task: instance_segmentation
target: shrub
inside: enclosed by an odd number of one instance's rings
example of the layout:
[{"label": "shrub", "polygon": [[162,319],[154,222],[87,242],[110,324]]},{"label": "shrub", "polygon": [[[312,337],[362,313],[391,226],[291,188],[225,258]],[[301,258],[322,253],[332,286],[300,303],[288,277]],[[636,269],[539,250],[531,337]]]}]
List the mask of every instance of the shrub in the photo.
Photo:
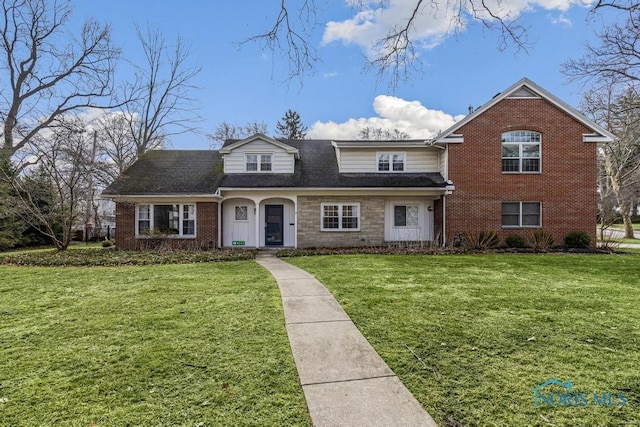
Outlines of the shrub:
[{"label": "shrub", "polygon": [[586,232],[582,231],[572,231],[567,234],[564,239],[565,246],[569,248],[586,248],[590,246],[591,240],[589,236]]},{"label": "shrub", "polygon": [[189,251],[185,250],[161,253],[152,252],[104,250],[100,248],[85,248],[72,250],[60,251],[25,252],[13,255],[6,255],[0,256],[0,265],[27,266],[119,266],[162,264],[181,264],[205,262],[214,262],[248,260],[254,260],[257,250],[240,250],[228,249],[204,252],[200,251]]},{"label": "shrub", "polygon": [[605,251],[613,252],[615,250],[619,248],[620,244],[619,242],[615,241],[613,237],[609,234],[607,232],[602,240],[599,240],[598,247],[598,249]]},{"label": "shrub", "polygon": [[505,238],[505,243],[508,247],[513,248],[524,248],[526,245],[526,240],[524,236],[517,234],[510,234]]},{"label": "shrub", "polygon": [[528,239],[528,245],[532,247],[536,252],[545,252],[551,248],[554,242],[554,238],[552,233],[546,230],[537,230],[530,235]]},{"label": "shrub", "polygon": [[484,230],[477,232],[469,232],[465,233],[464,237],[464,241],[466,246],[474,249],[481,250],[491,249],[497,247],[500,242],[497,232],[492,230]]},{"label": "shrub", "polygon": [[103,248],[107,248],[113,246],[114,244],[113,242],[109,240],[106,240],[102,242],[102,246]]}]

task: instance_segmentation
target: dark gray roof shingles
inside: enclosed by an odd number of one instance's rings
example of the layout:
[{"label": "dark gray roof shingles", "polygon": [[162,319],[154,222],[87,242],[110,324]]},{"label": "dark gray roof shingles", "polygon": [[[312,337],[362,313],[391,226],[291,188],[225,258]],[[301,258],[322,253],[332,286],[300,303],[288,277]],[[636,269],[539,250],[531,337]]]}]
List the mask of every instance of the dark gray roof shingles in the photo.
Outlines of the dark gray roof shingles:
[{"label": "dark gray roof shingles", "polygon": [[164,194],[169,195],[176,194],[213,194],[219,185],[219,181],[223,178],[222,157],[217,151],[209,150],[154,150],[144,154],[116,180],[103,191],[103,195],[143,195]]},{"label": "dark gray roof shingles", "polygon": [[293,188],[358,188],[443,187],[447,184],[440,173],[383,173],[339,174],[334,148],[329,140],[287,140],[282,142],[299,150],[300,159],[296,160],[294,174],[258,173],[224,174],[221,155],[216,151],[160,150],[146,153],[117,180],[104,191],[104,195],[189,194],[213,194],[218,187],[233,188]]}]

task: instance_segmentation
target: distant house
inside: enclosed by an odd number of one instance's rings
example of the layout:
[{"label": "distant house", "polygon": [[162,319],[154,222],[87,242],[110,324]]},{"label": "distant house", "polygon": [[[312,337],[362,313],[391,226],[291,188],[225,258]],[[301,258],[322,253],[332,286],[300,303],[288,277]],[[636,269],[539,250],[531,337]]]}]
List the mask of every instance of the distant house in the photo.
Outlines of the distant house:
[{"label": "distant house", "polygon": [[167,244],[194,247],[341,247],[382,245],[391,242],[449,242],[461,233],[495,229],[502,238],[511,233],[525,234],[536,229],[549,230],[559,242],[568,231],[586,231],[595,242],[597,144],[613,141],[613,135],[528,79],[521,80],[432,140],[376,141],[278,140],[260,134],[241,140],[228,141],[219,151],[166,150],[147,152],[102,194],[116,201],[116,244],[123,249],[143,248],[150,237],[163,239]]}]

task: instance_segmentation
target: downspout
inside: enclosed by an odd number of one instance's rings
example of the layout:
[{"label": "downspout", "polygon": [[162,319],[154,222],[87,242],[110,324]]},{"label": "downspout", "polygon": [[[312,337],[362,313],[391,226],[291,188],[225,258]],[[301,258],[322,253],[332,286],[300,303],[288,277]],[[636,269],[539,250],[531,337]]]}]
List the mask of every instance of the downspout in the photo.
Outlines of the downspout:
[{"label": "downspout", "polygon": [[298,241],[298,199],[296,195],[294,202],[294,248],[297,249]]},{"label": "downspout", "polygon": [[222,206],[222,200],[219,200],[217,204],[217,244],[218,250],[222,248],[222,210],[221,204]]},{"label": "downspout", "polygon": [[442,247],[446,247],[446,198],[447,194],[446,193],[442,195]]}]

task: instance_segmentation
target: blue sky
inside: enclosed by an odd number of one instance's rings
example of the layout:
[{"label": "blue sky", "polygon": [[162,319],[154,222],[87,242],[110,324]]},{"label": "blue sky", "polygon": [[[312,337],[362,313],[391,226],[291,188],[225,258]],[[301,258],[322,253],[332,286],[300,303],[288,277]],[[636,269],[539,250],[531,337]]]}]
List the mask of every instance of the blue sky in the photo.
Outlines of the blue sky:
[{"label": "blue sky", "polygon": [[[469,106],[480,106],[521,78],[526,76],[573,106],[577,106],[581,96],[580,84],[567,84],[559,65],[568,59],[580,57],[586,40],[594,40],[594,31],[601,27],[598,20],[588,19],[588,0],[502,0],[502,6],[519,15],[521,21],[529,30],[529,38],[533,45],[527,53],[516,53],[514,49],[497,50],[498,35],[472,23],[455,37],[438,37],[443,19],[425,19],[418,29],[431,34],[427,41],[436,46],[419,51],[424,64],[423,72],[393,89],[373,73],[363,71],[363,57],[368,52],[364,44],[406,11],[412,0],[391,0],[389,9],[358,16],[345,0],[330,1],[316,0],[318,24],[310,38],[322,60],[316,66],[314,74],[305,76],[301,86],[297,81],[285,83],[287,68],[286,60],[261,49],[258,44],[236,45],[244,39],[264,31],[272,25],[281,2],[276,0],[248,0],[244,1],[192,0],[179,2],[164,0],[138,0],[74,1],[73,21],[77,23],[90,16],[111,24],[114,41],[122,47],[124,56],[135,61],[141,55],[133,24],[159,26],[169,42],[180,36],[192,46],[191,64],[203,68],[194,84],[200,88],[192,94],[199,102],[202,134],[181,135],[171,140],[171,147],[178,149],[205,149],[210,145],[204,133],[211,133],[221,121],[240,124],[258,120],[266,122],[273,133],[276,121],[289,109],[297,110],[315,138],[347,138],[366,126],[402,129],[415,138],[425,138],[453,123],[456,117],[466,114]],[[334,22],[333,33],[329,34],[327,22]]]}]

